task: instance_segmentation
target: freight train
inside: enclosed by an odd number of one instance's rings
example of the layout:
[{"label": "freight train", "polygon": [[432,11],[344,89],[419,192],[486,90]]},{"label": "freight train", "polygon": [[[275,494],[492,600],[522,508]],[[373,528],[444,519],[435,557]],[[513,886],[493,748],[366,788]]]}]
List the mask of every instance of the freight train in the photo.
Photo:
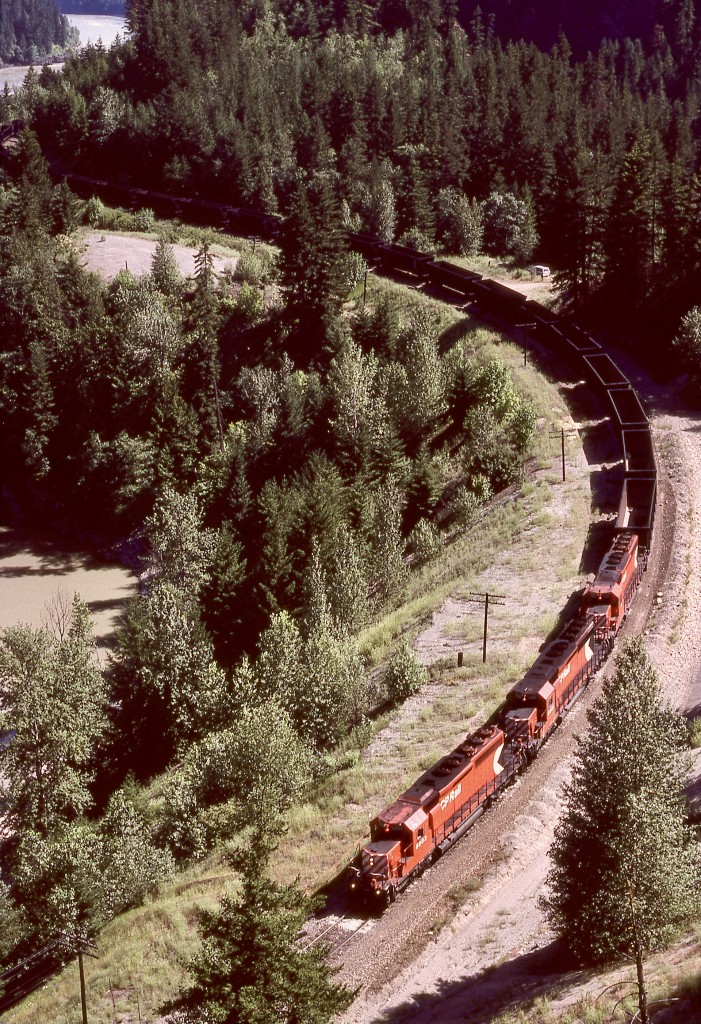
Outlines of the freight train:
[{"label": "freight train", "polygon": [[[497,715],[441,759],[371,823],[369,841],[362,846],[347,870],[350,894],[384,908],[411,880],[455,843],[507,784],[524,770],[585,689],[586,685],[610,652],[639,585],[652,538],[657,488],[657,475],[649,421],[632,384],[598,342],[570,318],[561,316],[504,284],[412,248],[383,242],[367,234],[348,232],[348,243],[381,272],[431,286],[450,300],[468,304],[513,326],[527,324],[541,343],[578,367],[606,404],[620,444],[624,470],[619,509],[610,545],[593,581],[586,587],[576,613],[543,650],[527,674],[511,688]],[[198,198],[182,197],[72,174],[64,178],[75,193],[135,207],[148,205],[161,215],[274,239],[283,222],[275,215]],[[21,123],[0,128],[0,139],[16,133]]]},{"label": "freight train", "polygon": [[586,586],[575,613],[542,652],[524,677],[512,686],[501,708],[488,724],[471,735],[429,769],[408,790],[371,822],[369,841],[365,841],[348,868],[348,885],[352,898],[384,908],[422,871],[450,848],[467,831],[498,793],[525,769],[580,696],[611,650],[637,591],[652,538],[657,490],[657,474],[649,420],[632,384],[601,346],[570,318],[562,318],[508,286],[427,255],[362,236],[351,236],[351,243],[385,272],[414,276],[513,325],[526,323],[543,343],[583,371],[586,381],[605,400],[620,446],[624,470],[618,514],[607,551],[592,582]]}]

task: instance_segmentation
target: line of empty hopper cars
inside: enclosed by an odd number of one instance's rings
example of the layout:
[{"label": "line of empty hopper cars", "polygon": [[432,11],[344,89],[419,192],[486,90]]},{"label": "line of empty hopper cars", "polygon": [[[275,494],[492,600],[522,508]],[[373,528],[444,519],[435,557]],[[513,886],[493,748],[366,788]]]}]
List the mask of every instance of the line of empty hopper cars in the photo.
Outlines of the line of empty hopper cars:
[{"label": "line of empty hopper cars", "polygon": [[347,870],[351,896],[384,909],[426,867],[448,850],[472,825],[499,792],[525,769],[583,692],[590,679],[609,654],[633,600],[646,565],[652,535],[657,487],[656,467],[649,422],[639,398],[626,376],[598,343],[569,318],[562,318],[507,286],[414,250],[383,244],[365,236],[352,236],[352,243],[382,272],[412,276],[512,325],[528,325],[542,343],[573,364],[604,402],[620,445],[623,467],[620,503],[606,555],[578,601],[575,614],[545,647],[524,677],[513,685],[498,713],[434,765],[371,822],[370,833]]},{"label": "line of empty hopper cars", "polygon": [[[588,382],[603,398],[620,443],[624,469],[619,509],[609,548],[594,579],[581,596],[577,613],[545,647],[528,673],[512,687],[497,716],[434,765],[371,823],[370,835],[348,868],[350,893],[382,908],[393,901],[417,874],[452,846],[489,805],[496,794],[525,768],[564,717],[610,651],[637,590],[651,541],[656,497],[656,469],[649,423],[636,391],[602,346],[569,318],[563,318],[511,288],[432,255],[357,233],[348,233],[349,246],[362,254],[379,273],[400,275],[405,280],[438,290],[445,298],[497,317],[508,325],[529,325],[540,342],[576,365]],[[273,215],[197,198],[187,198],[69,174],[66,179],[75,192],[137,207],[149,204],[160,216],[179,216],[184,220],[272,238],[279,232],[281,220]]]}]

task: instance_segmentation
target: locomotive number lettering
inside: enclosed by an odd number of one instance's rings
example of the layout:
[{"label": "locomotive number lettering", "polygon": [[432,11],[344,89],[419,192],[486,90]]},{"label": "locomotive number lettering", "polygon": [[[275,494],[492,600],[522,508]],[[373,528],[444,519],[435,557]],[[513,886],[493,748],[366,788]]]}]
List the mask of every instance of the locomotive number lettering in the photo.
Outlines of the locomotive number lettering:
[{"label": "locomotive number lettering", "polygon": [[443,798],[440,803],[441,809],[444,810],[449,804],[455,800],[457,796],[461,793],[462,788],[462,784],[458,784],[454,789],[450,791],[448,795]]}]

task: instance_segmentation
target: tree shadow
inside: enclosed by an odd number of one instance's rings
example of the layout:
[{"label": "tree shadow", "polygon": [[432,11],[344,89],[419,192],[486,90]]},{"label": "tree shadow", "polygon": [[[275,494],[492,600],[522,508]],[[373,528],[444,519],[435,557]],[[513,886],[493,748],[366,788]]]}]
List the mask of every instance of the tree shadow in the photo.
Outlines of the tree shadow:
[{"label": "tree shadow", "polygon": [[25,556],[29,559],[26,565],[0,568],[0,575],[9,578],[19,578],[25,576],[65,575],[80,569],[90,570],[105,568],[105,558],[101,559],[88,552],[77,551],[33,532],[31,533],[12,527],[0,527],[0,560]]},{"label": "tree shadow", "polygon": [[559,942],[554,942],[543,949],[521,955],[505,963],[450,982],[440,982],[435,992],[418,994],[399,1006],[389,1009],[376,1018],[376,1024],[432,1024],[439,1021],[443,1024],[490,1024],[506,1012],[521,1010],[538,997],[553,994],[563,987],[585,979],[591,972],[576,968],[568,959]]}]

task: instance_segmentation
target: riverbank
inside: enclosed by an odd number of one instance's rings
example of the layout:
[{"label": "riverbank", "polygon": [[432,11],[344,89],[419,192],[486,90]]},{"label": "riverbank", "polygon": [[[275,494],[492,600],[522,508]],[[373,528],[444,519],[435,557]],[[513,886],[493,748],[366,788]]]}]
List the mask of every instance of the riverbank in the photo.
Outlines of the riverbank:
[{"label": "riverbank", "polygon": [[[100,41],[108,49],[118,36],[123,38],[127,32],[125,18],[105,15],[67,15],[70,24],[80,32],[80,47]],[[31,65],[0,67],[0,90],[7,86],[12,91],[21,87]],[[57,62],[49,65],[53,70],[58,71],[63,70],[64,62]],[[38,64],[36,70],[41,70]]]}]

